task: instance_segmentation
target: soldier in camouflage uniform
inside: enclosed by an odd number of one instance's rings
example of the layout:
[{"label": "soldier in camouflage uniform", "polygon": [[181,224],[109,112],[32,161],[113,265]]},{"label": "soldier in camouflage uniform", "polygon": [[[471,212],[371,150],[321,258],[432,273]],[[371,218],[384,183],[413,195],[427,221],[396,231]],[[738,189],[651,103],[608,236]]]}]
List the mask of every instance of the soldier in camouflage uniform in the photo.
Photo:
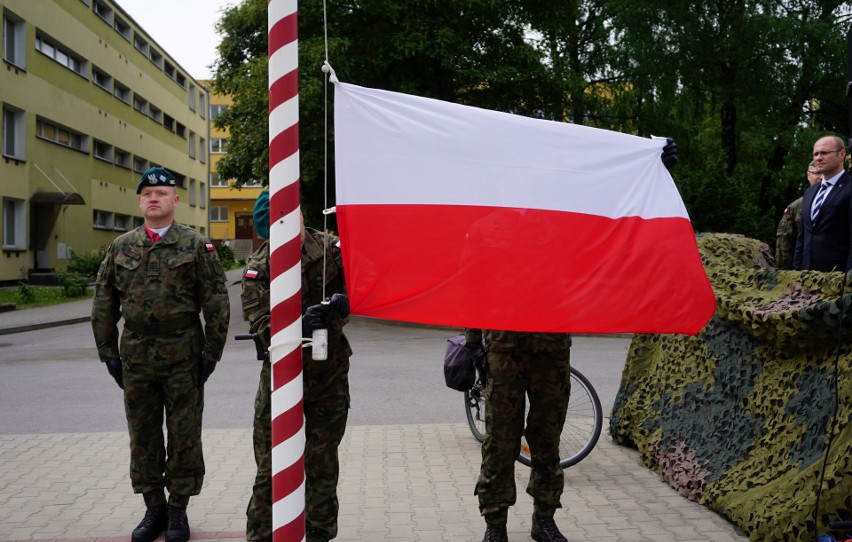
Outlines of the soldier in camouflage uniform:
[{"label": "soldier in camouflage uniform", "polygon": [[[788,205],[783,214],[776,231],[776,242],[775,257],[778,268],[784,270],[792,270],[796,242],[801,220],[801,210],[803,197],[800,197]],[[811,186],[821,181],[821,176],[816,170],[812,161],[808,166],[806,177],[810,187]]]},{"label": "soldier in camouflage uniform", "polygon": [[[339,466],[337,450],[344,435],[350,402],[348,382],[349,359],[352,353],[342,328],[348,321],[349,307],[346,295],[341,255],[336,237],[305,228],[301,226],[301,256],[303,337],[310,337],[313,329],[328,328],[328,360],[313,360],[311,347],[303,349],[304,408],[306,440],[304,457],[306,477],[306,538],[308,542],[323,542],[336,538],[338,508],[337,489]],[[264,360],[255,402],[254,445],[257,472],[252,495],[247,508],[247,541],[272,541],[272,505],[270,361]],[[250,258],[243,276],[242,306],[244,319],[249,322],[251,331],[258,334],[264,346],[268,348],[270,339],[270,304],[269,245],[267,240]],[[268,238],[269,211],[268,191],[263,191],[255,205],[254,220],[259,236]],[[323,304],[323,275],[326,281],[326,291],[333,294],[329,304]]]},{"label": "soldier in camouflage uniform", "polygon": [[[488,374],[486,390],[486,433],[482,448],[482,465],[475,492],[479,499],[480,511],[486,521],[487,527],[483,542],[502,542],[508,540],[506,528],[508,508],[516,502],[514,463],[519,453],[521,438],[525,434],[531,450],[532,466],[527,491],[534,499],[531,537],[538,542],[566,541],[553,520],[555,510],[561,507],[560,499],[564,485],[563,469],[559,465],[559,441],[565,419],[570,392],[570,356],[571,336],[566,334],[532,333],[469,329],[465,331],[466,343],[475,357],[481,357],[483,342],[487,357]],[[524,431],[525,395],[529,397],[530,407]]]},{"label": "soldier in camouflage uniform", "polygon": [[[173,175],[163,168],[151,168],[143,176],[137,188],[145,225],[118,237],[109,248],[98,272],[92,315],[92,325],[99,356],[118,385],[123,389],[131,452],[130,475],[134,492],[142,493],[146,506],[146,516],[132,534],[132,542],[150,542],[165,529],[167,542],[188,541],[189,527],[185,512],[190,496],[199,494],[205,472],[201,439],[204,384],[221,358],[229,324],[229,304],[224,272],[213,246],[194,230],[174,222],[174,210],[179,201]],[[120,340],[117,325],[122,316],[125,321]],[[164,410],[168,437],[167,445],[163,433]],[[198,316],[201,311],[204,317],[204,329]],[[164,487],[169,493],[167,502]]]}]

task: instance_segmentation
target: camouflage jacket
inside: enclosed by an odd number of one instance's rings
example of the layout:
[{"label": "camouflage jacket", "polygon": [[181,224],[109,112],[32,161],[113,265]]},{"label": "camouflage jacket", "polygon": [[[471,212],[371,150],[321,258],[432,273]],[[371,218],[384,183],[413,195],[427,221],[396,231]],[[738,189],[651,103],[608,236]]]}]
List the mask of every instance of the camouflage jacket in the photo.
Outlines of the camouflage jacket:
[{"label": "camouflage jacket", "polygon": [[493,352],[523,351],[534,352],[549,352],[564,351],[570,349],[571,343],[571,334],[524,332],[520,332],[497,330],[483,330],[470,328],[465,330],[465,336],[466,342],[474,342],[481,341],[485,346],[486,351]]},{"label": "camouflage jacket", "polygon": [[[301,251],[301,273],[302,315],[310,306],[323,302],[323,268],[326,281],[325,294],[328,298],[334,293],[346,293],[342,259],[337,237],[306,229],[306,239]],[[247,264],[242,283],[243,288],[241,299],[244,319],[249,323],[251,332],[258,333],[263,344],[268,349],[270,342],[270,300],[269,245],[268,240],[252,256]],[[350,319],[332,316],[328,318],[329,352],[333,355],[343,355],[348,358],[352,353],[348,341],[343,333],[343,327]],[[327,250],[324,267],[323,247]]]},{"label": "camouflage jacket", "polygon": [[209,361],[219,362],[227,338],[230,310],[224,272],[214,247],[198,233],[188,227],[173,222],[165,236],[156,243],[151,242],[143,225],[118,237],[110,246],[98,272],[92,312],[92,325],[100,359],[119,358],[117,324],[122,317],[129,323],[138,325],[174,321],[198,315],[202,311],[204,318],[204,343],[201,356]]},{"label": "camouflage jacket", "polygon": [[778,225],[776,233],[776,243],[775,256],[777,265],[779,269],[792,270],[798,232],[801,220],[801,211],[803,198],[801,197],[796,200],[787,206]]}]

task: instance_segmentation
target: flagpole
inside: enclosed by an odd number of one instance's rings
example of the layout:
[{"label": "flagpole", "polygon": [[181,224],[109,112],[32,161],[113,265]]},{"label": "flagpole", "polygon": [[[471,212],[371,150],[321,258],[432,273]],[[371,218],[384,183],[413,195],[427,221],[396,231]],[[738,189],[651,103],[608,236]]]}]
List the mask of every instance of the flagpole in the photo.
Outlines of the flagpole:
[{"label": "flagpole", "polygon": [[297,0],[268,0],[268,15],[270,222],[270,276],[271,334],[270,357],[272,364],[272,510],[273,540],[277,542],[301,541],[305,539],[305,499],[303,397],[301,337],[301,297],[299,183]]}]

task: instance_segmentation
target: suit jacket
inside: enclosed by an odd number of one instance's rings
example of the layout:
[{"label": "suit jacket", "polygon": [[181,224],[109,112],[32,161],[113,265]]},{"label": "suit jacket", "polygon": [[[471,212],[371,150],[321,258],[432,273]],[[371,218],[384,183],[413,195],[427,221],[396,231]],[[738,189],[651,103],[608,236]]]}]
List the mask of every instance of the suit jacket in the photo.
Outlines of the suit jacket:
[{"label": "suit jacket", "polygon": [[852,191],[852,177],[845,171],[839,178],[823,203],[814,225],[810,216],[813,201],[821,185],[815,184],[806,190],[803,197],[800,226],[797,237],[793,266],[797,270],[811,270],[828,271],[835,270],[848,271],[852,266],[852,253],[850,247],[852,220],[850,220],[850,195]]}]

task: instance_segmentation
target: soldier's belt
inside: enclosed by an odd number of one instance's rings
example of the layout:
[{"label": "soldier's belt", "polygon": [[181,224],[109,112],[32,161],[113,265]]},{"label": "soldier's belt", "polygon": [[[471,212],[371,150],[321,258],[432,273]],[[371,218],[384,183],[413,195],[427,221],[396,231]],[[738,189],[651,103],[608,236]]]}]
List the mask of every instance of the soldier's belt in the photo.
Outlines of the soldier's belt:
[{"label": "soldier's belt", "polygon": [[193,327],[199,322],[197,314],[184,317],[173,320],[149,323],[125,322],[124,327],[135,333],[141,335],[153,335],[179,331]]}]

